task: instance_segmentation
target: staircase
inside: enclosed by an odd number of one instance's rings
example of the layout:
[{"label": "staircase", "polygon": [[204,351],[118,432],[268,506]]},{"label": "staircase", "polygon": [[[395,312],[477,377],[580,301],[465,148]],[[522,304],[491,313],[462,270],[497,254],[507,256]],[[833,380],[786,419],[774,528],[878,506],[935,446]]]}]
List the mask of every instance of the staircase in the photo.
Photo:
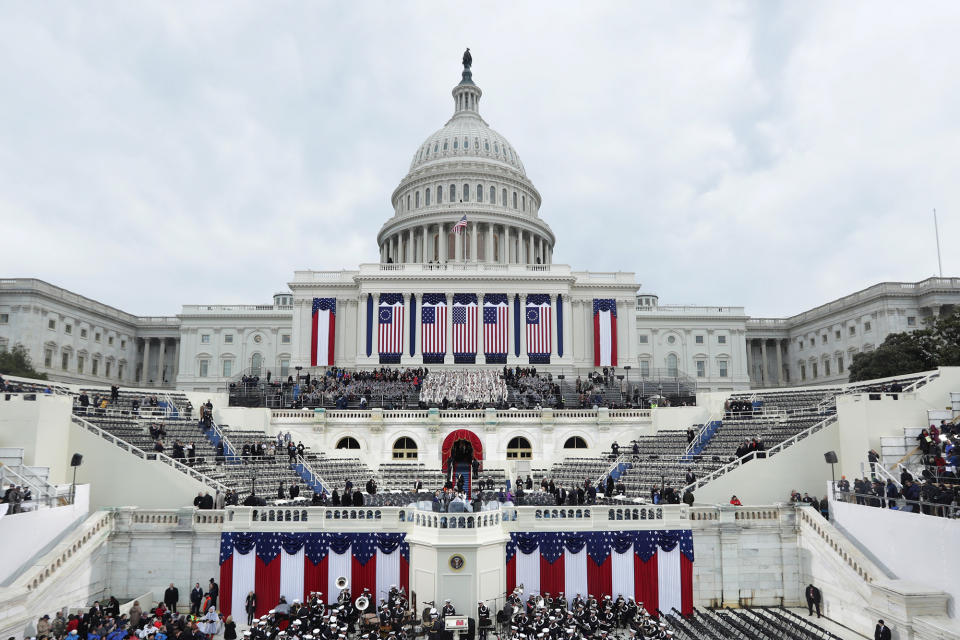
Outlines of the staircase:
[{"label": "staircase", "polygon": [[689,462],[696,456],[698,456],[709,443],[711,439],[716,432],[722,425],[722,420],[709,420],[702,428],[684,455],[682,460]]},{"label": "staircase", "polygon": [[29,487],[35,503],[51,506],[60,506],[69,503],[70,490],[69,485],[58,487],[49,482],[49,467],[41,467],[23,465],[24,448],[5,447],[0,449],[0,487],[4,484],[14,484]]},{"label": "staircase", "polygon": [[453,479],[454,487],[456,487],[457,479],[461,474],[464,478],[464,487],[467,499],[471,500],[471,463],[459,462],[454,465],[454,477]]},{"label": "staircase", "polygon": [[320,493],[324,490],[323,481],[313,470],[308,463],[302,456],[298,456],[296,462],[290,465],[292,469],[296,472],[307,486],[315,493]]}]

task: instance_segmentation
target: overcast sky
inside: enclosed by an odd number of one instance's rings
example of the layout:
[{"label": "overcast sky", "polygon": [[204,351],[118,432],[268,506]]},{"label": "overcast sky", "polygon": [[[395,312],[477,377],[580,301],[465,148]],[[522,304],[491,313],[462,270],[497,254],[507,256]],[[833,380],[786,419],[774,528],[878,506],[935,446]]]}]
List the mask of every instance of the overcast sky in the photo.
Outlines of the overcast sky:
[{"label": "overcast sky", "polygon": [[883,280],[922,280],[938,271],[931,209],[939,210],[944,275],[960,276],[960,81],[960,2],[575,2],[195,2],[3,3],[0,41],[0,277],[37,277],[139,315],[173,315],[186,303],[265,303],[301,269],[339,269],[377,260],[376,233],[392,211],[389,196],[407,170],[415,149],[450,117],[463,47],[471,47],[483,118],[512,142],[543,199],[541,214],[558,236],[554,259],[580,270],[629,271],[664,303],[744,305],[751,316],[791,315]]}]

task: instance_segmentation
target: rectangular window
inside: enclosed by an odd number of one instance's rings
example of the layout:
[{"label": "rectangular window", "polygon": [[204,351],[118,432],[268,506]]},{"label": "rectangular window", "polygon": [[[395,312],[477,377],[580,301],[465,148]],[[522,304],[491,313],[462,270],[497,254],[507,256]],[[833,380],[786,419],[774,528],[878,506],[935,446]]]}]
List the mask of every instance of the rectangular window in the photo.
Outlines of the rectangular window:
[{"label": "rectangular window", "polygon": [[798,350],[802,350],[804,345],[804,341],[801,339],[799,339],[798,342]]},{"label": "rectangular window", "polygon": [[916,317],[914,316],[908,316],[907,319],[907,326],[910,327],[915,327],[916,325]]},{"label": "rectangular window", "polygon": [[92,372],[91,370],[92,375],[96,376],[98,375],[99,365],[99,360],[95,359],[93,360],[92,361]]},{"label": "rectangular window", "polygon": [[44,367],[48,368],[52,367],[53,351],[52,349],[45,349],[44,354]]},{"label": "rectangular window", "polygon": [[826,344],[827,342],[827,334],[822,334],[821,338],[821,342],[822,344]]},{"label": "rectangular window", "polygon": [[840,339],[841,341],[841,332],[838,328],[838,330],[835,330],[835,340],[839,341]]},{"label": "rectangular window", "polygon": [[831,374],[830,369],[830,361],[828,360],[824,360],[824,376],[828,378]]},{"label": "rectangular window", "polygon": [[52,319],[48,319],[48,329],[51,330],[56,330],[56,320]]},{"label": "rectangular window", "polygon": [[88,332],[86,328],[81,328],[80,334],[81,338],[82,338],[86,339],[88,335]]},{"label": "rectangular window", "polygon": [[209,361],[205,359],[199,360],[199,377],[208,377],[208,371]]},{"label": "rectangular window", "polygon": [[844,359],[842,355],[838,355],[840,356],[837,356],[837,364],[838,374],[843,373],[844,369]]},{"label": "rectangular window", "polygon": [[718,344],[726,344],[727,340],[727,336],[723,335],[719,335],[718,338]]},{"label": "rectangular window", "polygon": [[872,324],[870,321],[866,321],[865,323],[864,321],[864,331],[869,333],[872,329]]},{"label": "rectangular window", "polygon": [[201,343],[204,344],[209,344],[210,340],[210,335],[208,334],[202,334],[201,337]]},{"label": "rectangular window", "polygon": [[282,378],[286,378],[289,374],[289,367],[290,361],[287,359],[282,359],[280,362],[280,367],[281,369],[280,374]]},{"label": "rectangular window", "polygon": [[698,344],[704,344],[704,336],[700,335],[696,335],[698,336],[695,336],[695,343]]},{"label": "rectangular window", "polygon": [[703,360],[697,360],[696,363],[697,377],[701,378],[706,377],[706,362]]},{"label": "rectangular window", "polygon": [[728,377],[728,360],[720,360],[718,364],[719,364],[719,376],[724,378]]},{"label": "rectangular window", "polygon": [[8,324],[9,322],[9,314],[7,313],[0,313],[0,324]]},{"label": "rectangular window", "polygon": [[126,349],[127,343],[125,339],[121,340],[121,349]]},{"label": "rectangular window", "polygon": [[856,327],[853,325],[851,325],[848,330],[850,336],[855,336],[856,334]]},{"label": "rectangular window", "polygon": [[78,356],[77,361],[77,372],[81,374],[84,373],[85,358],[82,356]]},{"label": "rectangular window", "polygon": [[288,334],[282,334],[281,337],[281,344],[290,344],[290,335]]},{"label": "rectangular window", "polygon": [[640,360],[640,375],[643,377],[649,377],[650,373],[650,364],[649,360]]},{"label": "rectangular window", "polygon": [[225,334],[224,337],[224,342],[227,344],[232,344],[234,338],[233,334]]},{"label": "rectangular window", "polygon": [[110,377],[111,373],[111,367],[112,363],[108,361],[108,362],[105,363],[105,367],[104,376],[108,378]]},{"label": "rectangular window", "polygon": [[222,364],[222,377],[232,377],[232,360],[224,360]]},{"label": "rectangular window", "polygon": [[63,354],[62,352],[62,368],[64,371],[68,370],[69,362],[69,354],[68,352],[64,352]]},{"label": "rectangular window", "polygon": [[648,344],[648,336],[646,335],[640,335],[639,338],[639,343],[642,344]]},{"label": "rectangular window", "polygon": [[813,362],[812,367],[812,376],[814,380],[818,377],[818,364]]},{"label": "rectangular window", "polygon": [[98,332],[96,332],[95,335],[95,342],[101,342],[101,334]]},{"label": "rectangular window", "polygon": [[108,345],[112,346],[114,343],[114,338],[113,336],[109,336],[108,339]]},{"label": "rectangular window", "polygon": [[124,374],[124,367],[122,364],[118,365],[118,370],[117,375],[118,379],[123,380]]},{"label": "rectangular window", "polygon": [[72,325],[70,324],[65,324],[64,327],[65,334],[70,335],[72,334]]},{"label": "rectangular window", "polygon": [[806,379],[806,367],[803,363],[800,366],[800,371],[801,381],[805,381]]}]

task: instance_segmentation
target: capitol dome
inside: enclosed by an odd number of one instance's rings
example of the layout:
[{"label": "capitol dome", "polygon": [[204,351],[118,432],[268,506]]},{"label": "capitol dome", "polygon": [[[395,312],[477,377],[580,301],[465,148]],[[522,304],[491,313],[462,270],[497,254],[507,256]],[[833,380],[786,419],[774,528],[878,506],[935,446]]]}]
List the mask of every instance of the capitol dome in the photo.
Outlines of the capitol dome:
[{"label": "capitol dome", "polygon": [[466,59],[461,80],[452,91],[455,109],[449,121],[425,140],[415,151],[407,174],[392,194],[393,215],[377,234],[382,263],[425,263],[470,262],[504,264],[547,264],[551,263],[555,237],[549,226],[539,218],[541,196],[528,178],[519,154],[506,138],[491,128],[480,115],[479,106],[482,90],[473,82],[471,65]]}]

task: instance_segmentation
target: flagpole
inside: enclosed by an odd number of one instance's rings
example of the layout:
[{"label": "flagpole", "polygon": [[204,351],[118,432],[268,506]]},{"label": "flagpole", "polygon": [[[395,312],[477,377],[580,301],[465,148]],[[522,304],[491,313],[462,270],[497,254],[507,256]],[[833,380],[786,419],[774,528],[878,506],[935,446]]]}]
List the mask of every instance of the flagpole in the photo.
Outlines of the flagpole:
[{"label": "flagpole", "polygon": [[941,254],[940,244],[939,237],[939,233],[936,210],[934,207],[933,212],[935,228],[935,233],[937,249],[938,260],[939,274],[942,279],[943,276]]}]

